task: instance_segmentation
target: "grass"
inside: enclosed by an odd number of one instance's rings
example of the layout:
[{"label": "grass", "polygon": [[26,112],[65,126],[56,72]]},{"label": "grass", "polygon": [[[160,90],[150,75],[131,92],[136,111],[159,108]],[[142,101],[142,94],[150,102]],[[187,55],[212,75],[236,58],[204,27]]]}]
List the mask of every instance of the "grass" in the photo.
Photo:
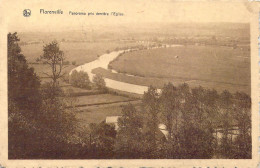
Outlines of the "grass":
[{"label": "grass", "polygon": [[[66,61],[70,61],[70,64],[72,61],[76,61],[76,64],[79,65],[95,60],[99,56],[107,52],[108,50],[111,51],[115,50],[116,48],[120,48],[134,46],[137,44],[134,42],[61,42],[60,44],[60,48],[64,53],[66,60]],[[35,44],[25,45],[21,46],[22,52],[25,56],[29,63],[30,62],[35,62],[37,58],[39,58],[43,53],[43,49],[44,43],[39,43],[41,44]]]},{"label": "grass", "polygon": [[[101,68],[96,68],[93,72],[98,74],[102,74],[104,77],[115,80],[129,83],[134,84],[146,86],[150,86],[151,85],[157,88],[161,88],[166,84],[169,82],[173,83],[175,85],[179,85],[185,83],[189,84],[190,87],[195,87],[202,86],[208,89],[214,89],[218,91],[218,92],[222,92],[224,90],[228,90],[233,93],[237,92],[238,91],[244,92],[250,95],[250,86],[244,86],[233,84],[207,81],[195,80],[190,80],[188,81],[184,79],[180,78],[163,78],[149,77],[129,76],[124,75],[126,74],[120,73],[116,74],[109,71]],[[139,98],[143,96],[133,95],[129,95],[132,97]],[[124,94],[130,94],[128,93],[121,93]],[[117,92],[119,91],[114,91]]]},{"label": "grass", "polygon": [[[43,78],[49,77],[44,73],[48,73],[46,74],[51,75],[52,73],[50,65],[46,64],[29,64],[29,66],[33,68],[38,77]],[[64,70],[63,68],[62,73],[67,73],[67,74],[75,67],[77,66],[71,65],[64,65]]]},{"label": "grass", "polygon": [[116,81],[126,82],[131,84],[135,84],[139,85],[146,86],[152,85],[158,88],[164,87],[162,86],[169,81],[165,80],[167,79],[159,78],[146,77],[136,76],[128,76],[123,73],[113,73],[109,70],[108,70],[101,68],[97,68],[92,71],[92,72],[96,74],[100,74],[104,77],[111,79],[118,80]]},{"label": "grass", "polygon": [[77,101],[76,100],[77,110],[78,111],[76,116],[79,121],[80,126],[81,125],[85,125],[85,126],[91,123],[98,123],[104,120],[108,116],[114,116],[121,115],[122,106],[131,103],[135,105],[139,105],[140,104],[140,100],[134,100],[130,98],[125,97],[111,94],[98,94],[96,95],[80,96],[76,97]]},{"label": "grass", "polygon": [[[81,111],[79,112],[78,112],[76,116],[80,123],[81,124],[86,125],[92,123],[98,123],[105,120],[107,116],[118,116],[122,115],[122,108],[123,106],[128,104],[127,102],[123,102],[123,103],[110,104],[106,105],[100,105],[87,107],[83,107],[77,108]],[[140,105],[140,101],[135,101],[137,102],[130,102],[133,104],[137,107],[141,106]]]},{"label": "grass", "polygon": [[126,101],[131,100],[131,99],[121,96],[117,96],[109,94],[100,94],[96,95],[82,96],[77,97],[78,101],[77,104],[80,105],[96,104],[101,103],[107,103],[111,102]]},{"label": "grass", "polygon": [[132,77],[121,74],[113,74],[110,72],[99,69],[94,71],[96,73],[101,73],[104,77],[108,77],[112,79],[118,79],[121,81],[125,81],[129,83],[145,85],[147,86],[153,84],[158,87],[160,87],[169,80],[175,84],[182,82],[190,83],[193,87],[199,85],[210,88],[214,88],[218,90],[243,91],[250,94],[250,54],[249,50],[233,49],[229,47],[205,46],[184,46],[182,47],[157,49],[137,51],[124,54],[111,64],[112,68],[119,72],[130,74],[140,77]]}]

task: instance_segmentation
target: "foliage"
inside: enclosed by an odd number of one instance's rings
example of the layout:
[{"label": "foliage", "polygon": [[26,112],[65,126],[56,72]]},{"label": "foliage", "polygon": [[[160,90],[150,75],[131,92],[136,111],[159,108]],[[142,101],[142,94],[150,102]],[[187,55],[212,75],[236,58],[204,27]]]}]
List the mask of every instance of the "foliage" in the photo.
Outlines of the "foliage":
[{"label": "foliage", "polygon": [[64,82],[69,83],[70,81],[70,75],[67,73],[63,75],[62,79]]},{"label": "foliage", "polygon": [[25,57],[21,53],[18,43],[19,40],[16,33],[13,34],[9,33],[8,36],[8,122],[8,134],[9,158],[13,159],[52,158],[66,157],[67,153],[64,149],[68,149],[75,146],[69,143],[69,139],[75,134],[77,123],[75,116],[75,107],[73,98],[65,95],[57,83],[51,82],[40,87],[40,83],[32,68],[28,67]]},{"label": "foliage", "polygon": [[142,158],[144,141],[143,140],[144,138],[142,130],[143,126],[143,120],[136,110],[134,106],[131,104],[127,104],[129,105],[124,106],[122,110],[122,117],[118,119],[118,124],[119,128],[117,136],[115,149],[116,157],[119,158],[126,158],[130,159],[137,158]]},{"label": "foliage", "polygon": [[91,124],[90,127],[91,133],[90,131],[91,139],[91,151],[92,158],[110,158],[114,156],[114,152],[113,152],[116,135],[116,131],[114,126],[104,123],[106,122],[102,122],[99,124]]},{"label": "foliage", "polygon": [[221,124],[220,126],[222,129],[222,134],[220,150],[223,156],[227,158],[228,158],[232,157],[232,153],[233,153],[232,149],[232,145],[231,140],[229,135],[229,131],[232,127],[233,123],[232,113],[233,100],[232,102],[233,97],[232,96],[229,92],[225,90],[225,91],[222,92],[219,99],[219,103],[221,107],[220,116],[221,120]]},{"label": "foliage", "polygon": [[33,140],[30,135],[34,133],[37,129],[34,124],[33,117],[38,114],[38,110],[40,107],[41,96],[39,90],[40,82],[33,69],[29,68],[26,60],[23,54],[21,54],[21,50],[18,44],[19,39],[16,33],[10,34],[9,32],[8,37],[8,123],[8,144],[9,158],[24,158],[30,151],[30,147],[34,145]]},{"label": "foliage", "polygon": [[157,156],[157,134],[159,130],[158,128],[159,120],[158,116],[159,112],[159,95],[156,88],[150,86],[147,92],[145,92],[142,99],[145,112],[147,118],[145,122],[146,130],[145,134],[146,148],[146,152],[148,156],[148,158],[156,158]]},{"label": "foliage", "polygon": [[52,78],[53,82],[53,84],[56,84],[57,80],[61,77],[62,77],[63,74],[61,74],[62,70],[63,70],[64,66],[65,59],[63,51],[62,52],[59,48],[58,42],[54,41],[48,44],[43,47],[43,54],[40,58],[43,62],[47,64],[51,67],[52,72],[51,76],[50,74],[45,74],[49,77]]},{"label": "foliage", "polygon": [[[66,144],[69,137],[73,135],[77,125],[77,121],[75,116],[75,112],[74,108],[67,108],[72,103],[69,97],[63,97],[65,96],[59,86],[53,86],[52,83],[47,83],[42,86],[42,92],[43,98],[41,112],[38,119],[38,123],[41,129],[42,133],[41,132],[42,141],[44,141],[44,148],[45,152],[58,150],[62,148],[62,144]],[[51,136],[53,138],[47,138]]]},{"label": "foliage", "polygon": [[91,89],[91,87],[89,77],[87,72],[79,71],[79,72],[75,70],[74,70],[70,76],[69,81],[73,86],[87,89]]},{"label": "foliage", "polygon": [[97,74],[93,77],[93,81],[94,85],[98,90],[105,91],[107,90],[106,85],[106,84],[103,77],[101,75]]},{"label": "foliage", "polygon": [[[169,83],[162,90],[161,94],[157,93],[155,88],[151,87],[148,90],[144,95],[143,101],[144,109],[148,114],[146,116],[146,122],[144,127],[148,127],[148,137],[152,137],[145,144],[151,143],[155,145],[147,145],[151,152],[145,155],[154,158],[194,158],[211,158],[220,154],[219,157],[226,158],[251,158],[251,119],[250,121],[251,102],[250,97],[244,93],[237,93],[233,95],[227,91],[223,91],[220,95],[214,90],[207,90],[201,87],[190,89],[188,85],[184,84],[176,87]],[[164,123],[168,132],[167,141],[161,141],[156,138],[156,131],[157,127],[156,123]],[[233,130],[237,127],[238,129],[239,135],[234,137],[234,134],[232,139]],[[217,144],[218,137],[214,136],[216,131],[221,131],[217,134],[222,136]]]},{"label": "foliage", "polygon": [[72,65],[76,65],[76,61],[72,61]]},{"label": "foliage", "polygon": [[237,137],[235,139],[235,144],[236,148],[233,154],[234,156],[234,158],[245,158],[250,159],[252,156],[252,150],[251,131],[251,110],[250,112],[251,106],[251,100],[249,96],[243,93],[238,92],[234,95],[236,102],[235,100],[234,107],[234,114],[235,118],[234,119],[238,124],[238,128],[239,132]]},{"label": "foliage", "polygon": [[12,101],[18,106],[20,110],[25,110],[28,115],[34,115],[29,113],[34,111],[34,110],[38,109],[39,105],[40,98],[38,88],[39,90],[40,84],[39,78],[36,75],[33,68],[29,68],[26,60],[23,54],[21,54],[21,50],[18,44],[19,38],[17,37],[17,33],[12,33],[14,34],[9,33],[8,36],[8,97],[9,101]]}]

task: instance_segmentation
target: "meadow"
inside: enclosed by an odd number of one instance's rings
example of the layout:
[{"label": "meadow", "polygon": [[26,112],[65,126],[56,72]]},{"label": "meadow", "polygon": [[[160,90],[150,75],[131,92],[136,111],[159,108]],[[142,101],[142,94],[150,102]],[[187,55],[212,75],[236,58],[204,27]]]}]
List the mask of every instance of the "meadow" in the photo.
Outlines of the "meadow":
[{"label": "meadow", "polygon": [[[86,106],[82,107],[78,107],[77,119],[79,120],[79,124],[83,126],[92,123],[97,123],[101,122],[105,120],[107,116],[121,116],[122,114],[122,107],[125,105],[129,104],[129,102],[120,102],[118,103],[106,104],[100,105]],[[141,103],[140,99],[135,101],[131,101],[131,104],[135,105],[135,107],[139,107]]]},{"label": "meadow", "polygon": [[77,97],[78,100],[76,104],[79,105],[88,105],[97,104],[108,103],[119,102],[123,101],[122,102],[131,100],[131,99],[121,96],[117,96],[110,94],[97,94],[99,95],[95,95],[81,96]]},{"label": "meadow", "polygon": [[[69,61],[71,64],[74,60],[78,66],[85,63],[90,62],[96,59],[101,55],[107,52],[113,51],[119,48],[121,48],[134,46],[137,44],[134,42],[119,42],[111,41],[109,42],[105,41],[102,41],[98,42],[59,42],[60,48],[64,53],[66,60],[64,61]],[[21,45],[22,52],[25,56],[29,63],[33,63],[37,61],[35,60],[40,57],[43,53],[43,47],[46,43],[42,43],[38,44]]]},{"label": "meadow", "polygon": [[[249,47],[245,49],[215,46],[203,46],[187,45],[189,46],[184,46],[172,48],[164,48],[147,50],[143,50],[126,53],[119,57],[110,64],[111,68],[122,74],[113,74],[109,71],[105,71],[100,69],[95,71],[96,73],[100,73],[111,78],[129,82],[130,81],[134,84],[139,84],[148,86],[156,83],[156,87],[162,87],[160,80],[164,83],[167,81],[173,82],[175,84],[186,82],[192,86],[200,85],[209,88],[214,88],[218,90],[223,90],[225,89],[233,91],[243,91],[250,94],[250,56]],[[135,75],[133,76],[135,77],[123,75],[125,74]]]}]

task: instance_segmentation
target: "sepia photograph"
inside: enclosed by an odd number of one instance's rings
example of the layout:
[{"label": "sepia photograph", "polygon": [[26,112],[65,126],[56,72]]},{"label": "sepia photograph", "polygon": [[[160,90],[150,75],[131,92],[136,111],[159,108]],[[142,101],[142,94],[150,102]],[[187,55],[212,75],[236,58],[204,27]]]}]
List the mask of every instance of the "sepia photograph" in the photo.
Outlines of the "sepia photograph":
[{"label": "sepia photograph", "polygon": [[236,2],[151,1],[151,3],[139,2],[128,2],[128,7],[114,0],[109,3],[89,1],[84,6],[79,3],[70,6],[68,2],[52,5],[51,1],[27,3],[23,2],[16,6],[17,11],[8,18],[8,27],[6,33],[7,53],[8,145],[8,160],[31,160],[102,159],[110,160],[161,159],[253,159],[253,126],[252,107],[253,101],[252,78],[252,34],[251,14],[254,6],[246,1]]}]

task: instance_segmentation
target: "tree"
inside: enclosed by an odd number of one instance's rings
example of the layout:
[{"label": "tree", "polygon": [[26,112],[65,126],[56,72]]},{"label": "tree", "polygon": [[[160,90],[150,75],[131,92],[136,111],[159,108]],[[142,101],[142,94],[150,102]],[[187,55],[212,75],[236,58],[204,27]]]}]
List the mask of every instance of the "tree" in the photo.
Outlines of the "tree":
[{"label": "tree", "polygon": [[51,67],[52,73],[51,75],[47,74],[46,75],[52,79],[53,85],[56,85],[59,78],[63,76],[61,73],[64,68],[64,63],[65,59],[63,51],[61,51],[57,42],[55,41],[54,41],[49,44],[45,45],[43,48],[43,54],[40,58],[46,63]]},{"label": "tree", "polygon": [[136,110],[134,106],[131,104],[127,104],[129,105],[124,106],[122,110],[122,115],[123,116],[118,119],[118,125],[119,127],[116,142],[115,149],[117,158],[122,158],[126,159],[135,158],[142,158],[142,154],[144,153],[143,148],[144,143],[143,140],[143,135],[142,131],[143,125],[143,120]]},{"label": "tree", "polygon": [[29,68],[26,60],[23,54],[21,54],[21,50],[18,44],[19,40],[17,33],[9,33],[8,36],[8,100],[8,157],[13,159],[22,158],[26,158],[33,149],[34,145],[33,140],[31,136],[37,129],[35,125],[34,117],[39,114],[39,109],[41,105],[41,98],[39,90],[40,82],[33,69],[34,68]]},{"label": "tree", "polygon": [[[177,96],[177,89],[170,83],[166,85],[165,84],[162,90],[162,93],[160,97],[160,109],[163,116],[163,120],[166,126],[169,133],[169,134],[168,138],[171,139],[173,138],[174,130],[174,123],[175,121],[177,126],[178,114],[178,109],[177,109],[180,103]],[[175,131],[177,131],[176,129]]]},{"label": "tree", "polygon": [[223,156],[227,158],[232,158],[233,149],[232,146],[232,140],[230,139],[229,132],[231,128],[232,130],[233,124],[232,112],[233,100],[232,102],[233,97],[231,93],[226,90],[220,94],[219,101],[220,110],[221,122],[220,128],[222,129],[222,135],[221,142],[220,151],[222,155]]},{"label": "tree", "polygon": [[70,76],[69,78],[69,82],[74,86],[87,89],[91,89],[91,87],[89,77],[87,72],[79,71],[79,72],[75,70],[74,70]]},{"label": "tree", "polygon": [[[9,33],[8,36],[8,97],[9,101],[13,101],[19,108],[21,110],[25,110],[24,115],[26,114],[25,113],[29,114],[29,112],[37,111],[40,100],[39,92],[40,82],[39,78],[36,75],[33,68],[28,67],[27,61],[26,60],[23,54],[21,54],[21,50],[18,44],[19,38],[17,37],[17,33],[12,33],[14,34]],[[29,109],[28,113],[26,112],[28,108]]]},{"label": "tree", "polygon": [[178,122],[180,114],[180,101],[177,88],[172,85],[174,84],[169,83],[166,85],[164,85],[159,101],[160,109],[160,111],[162,115],[162,119],[163,123],[165,123],[167,131],[168,131],[168,146],[165,150],[165,154],[167,158],[172,158],[177,156],[178,154],[178,143],[179,139],[178,135],[179,135],[178,131],[178,127],[180,123],[180,121]]},{"label": "tree", "polygon": [[147,153],[148,157],[152,158],[156,158],[158,153],[157,152],[157,136],[156,136],[159,131],[158,124],[159,126],[159,121],[158,117],[159,111],[158,101],[159,95],[156,88],[155,88],[151,86],[148,89],[148,91],[144,93],[143,98],[143,104],[147,120],[145,122],[147,123],[145,124],[146,128],[145,129],[147,130],[145,134],[146,134],[146,142],[145,142],[147,145]]},{"label": "tree", "polygon": [[76,61],[72,61],[72,65],[76,65]]},{"label": "tree", "polygon": [[238,135],[235,140],[234,145],[235,143],[236,149],[234,153],[234,158],[235,158],[239,159],[244,158],[250,159],[252,156],[251,131],[251,99],[247,94],[239,92],[236,92],[234,96],[235,100],[234,105],[234,118],[237,124],[238,130]]},{"label": "tree", "polygon": [[114,155],[114,151],[113,153],[116,136],[116,131],[114,126],[106,124],[104,121],[98,124],[90,124],[90,128],[91,132],[90,131],[91,141],[91,152],[92,158],[112,158]]},{"label": "tree", "polygon": [[[41,90],[42,98],[41,114],[38,119],[37,123],[42,133],[37,137],[41,137],[41,142],[40,147],[45,150],[39,151],[37,157],[50,158],[62,158],[65,153],[64,149],[68,148],[70,139],[75,135],[77,126],[77,122],[75,110],[75,102],[71,96],[64,93],[59,85],[58,80],[63,76],[64,62],[65,60],[63,52],[60,50],[57,42],[55,40],[49,44],[43,47],[43,56],[40,57],[44,61],[49,65],[51,69],[52,74],[47,76],[51,77],[52,81],[43,85]],[[58,155],[59,152],[62,155]]]},{"label": "tree", "polygon": [[207,120],[208,114],[205,104],[207,92],[201,87],[192,89],[192,93],[187,83],[183,84],[175,88],[170,82],[169,84],[165,85],[162,91],[159,102],[163,120],[167,128],[169,135],[166,143],[164,149],[166,159],[167,158],[211,158],[213,150],[212,148],[213,136],[213,129]]},{"label": "tree", "polygon": [[105,91],[107,90],[105,81],[103,77],[101,75],[97,74],[93,77],[93,82],[95,86],[98,90]]},{"label": "tree", "polygon": [[[9,158],[23,159],[27,158],[58,158],[63,157],[66,152],[64,149],[69,148],[69,139],[75,132],[76,123],[75,112],[70,99],[64,95],[58,84],[48,83],[42,86],[41,87],[40,82],[33,69],[28,67],[25,57],[21,54],[21,50],[18,44],[19,39],[16,33],[13,34],[9,33],[8,36],[8,101],[9,99],[8,107],[9,117],[8,115],[9,124],[8,122],[9,146]],[[60,77],[56,73],[56,77]],[[71,105],[71,109],[67,107]]]},{"label": "tree", "polygon": [[42,105],[40,109],[41,113],[37,120],[37,124],[40,132],[37,134],[37,138],[39,138],[38,151],[34,157],[39,158],[63,158],[65,153],[64,149],[68,148],[70,139],[73,137],[76,132],[78,122],[76,118],[76,112],[73,98],[65,94],[58,84],[54,85],[50,82],[51,83],[45,83],[42,87],[41,91],[42,97]]},{"label": "tree", "polygon": [[183,121],[181,133],[181,141],[180,141],[182,152],[182,158],[212,158],[213,152],[214,137],[213,136],[214,130],[209,119],[209,110],[207,107],[206,102],[208,98],[207,90],[200,86],[196,88],[191,89],[191,93],[185,101],[185,107],[182,111],[183,117]]}]

